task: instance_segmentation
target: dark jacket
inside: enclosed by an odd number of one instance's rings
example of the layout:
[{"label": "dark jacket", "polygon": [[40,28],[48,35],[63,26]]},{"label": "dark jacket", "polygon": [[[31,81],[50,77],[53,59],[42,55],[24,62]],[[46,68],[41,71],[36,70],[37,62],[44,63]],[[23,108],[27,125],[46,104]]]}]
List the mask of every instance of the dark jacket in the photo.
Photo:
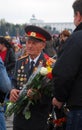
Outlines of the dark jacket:
[{"label": "dark jacket", "polygon": [[77,109],[81,108],[82,110],[82,22],[74,31],[72,35],[68,38],[65,44],[64,49],[61,55],[58,59],[55,65],[53,70],[54,82],[55,92],[54,90],[54,95],[58,100],[62,102],[66,102],[70,109],[71,108]]},{"label": "dark jacket", "polygon": [[[46,130],[47,124],[47,119],[50,106],[50,101],[51,101],[50,97],[45,96],[47,95],[42,95],[42,97],[40,101],[37,101],[39,102],[35,105],[30,107],[31,113],[31,118],[28,120],[27,121],[22,113],[21,111],[18,115],[16,113],[14,120],[14,126],[18,127],[22,130]],[[15,77],[13,81],[14,81],[14,86],[19,89],[21,89],[23,87],[23,83],[24,85],[27,81],[29,77],[29,61],[28,57],[24,57],[26,58],[23,58],[18,61],[17,60],[16,67]],[[39,58],[35,66],[37,67],[39,63],[39,62],[43,60],[44,65],[45,64],[45,60],[46,61],[44,57],[43,53],[42,53]],[[25,79],[26,77],[26,81]]]},{"label": "dark jacket", "polygon": [[4,60],[4,64],[9,75],[11,75],[13,71],[15,68],[16,59],[15,58],[15,54],[12,48],[8,48],[5,61]]}]

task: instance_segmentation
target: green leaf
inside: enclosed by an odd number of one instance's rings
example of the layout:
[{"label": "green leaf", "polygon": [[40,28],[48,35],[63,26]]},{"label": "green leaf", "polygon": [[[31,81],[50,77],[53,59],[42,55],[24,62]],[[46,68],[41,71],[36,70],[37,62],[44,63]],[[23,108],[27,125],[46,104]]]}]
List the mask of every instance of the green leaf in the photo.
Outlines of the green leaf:
[{"label": "green leaf", "polygon": [[31,112],[30,111],[26,111],[25,114],[25,118],[28,120],[31,116]]}]

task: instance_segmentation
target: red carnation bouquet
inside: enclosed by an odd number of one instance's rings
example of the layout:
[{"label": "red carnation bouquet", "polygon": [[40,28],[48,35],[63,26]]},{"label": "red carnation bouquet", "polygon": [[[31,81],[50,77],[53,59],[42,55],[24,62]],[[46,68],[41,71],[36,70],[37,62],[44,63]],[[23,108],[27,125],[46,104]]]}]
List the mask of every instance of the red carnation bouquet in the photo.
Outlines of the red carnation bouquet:
[{"label": "red carnation bouquet", "polygon": [[[51,82],[52,81],[52,68],[53,68],[53,65],[55,61],[54,61],[54,59],[50,58],[47,59],[47,61],[46,61],[46,66],[45,67],[43,67],[43,64],[42,61],[40,62],[39,66],[36,68],[35,69],[33,73],[30,77],[28,81],[26,84],[25,83],[23,89],[20,91],[18,100],[14,103],[13,102],[10,102],[10,101],[7,103],[7,108],[5,113],[6,116],[11,116],[13,113],[19,113],[23,109],[23,113],[25,116],[26,119],[29,119],[31,117],[31,112],[30,112],[30,105],[32,105],[32,104],[34,105],[34,104],[36,104],[39,99],[41,98],[41,92],[45,93],[46,94],[49,95],[50,93],[51,84],[53,83]],[[32,98],[30,98],[27,96],[27,92],[29,89],[32,89]],[[27,105],[24,107],[25,104]],[[25,108],[23,109],[23,107]],[[48,86],[48,87],[47,87]]]}]

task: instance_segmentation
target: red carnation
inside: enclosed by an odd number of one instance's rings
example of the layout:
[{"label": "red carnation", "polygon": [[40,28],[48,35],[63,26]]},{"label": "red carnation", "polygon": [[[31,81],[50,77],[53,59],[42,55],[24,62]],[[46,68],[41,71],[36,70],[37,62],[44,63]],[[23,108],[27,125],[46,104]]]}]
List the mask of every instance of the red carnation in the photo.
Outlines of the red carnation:
[{"label": "red carnation", "polygon": [[51,72],[47,74],[47,78],[52,79],[53,77]]}]

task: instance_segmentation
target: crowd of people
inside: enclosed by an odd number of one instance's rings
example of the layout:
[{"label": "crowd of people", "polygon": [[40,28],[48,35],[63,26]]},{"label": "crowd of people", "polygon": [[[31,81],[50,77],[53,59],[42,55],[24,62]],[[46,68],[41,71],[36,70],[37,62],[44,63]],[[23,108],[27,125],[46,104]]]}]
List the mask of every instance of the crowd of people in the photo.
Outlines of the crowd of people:
[{"label": "crowd of people", "polygon": [[[51,90],[49,91],[49,95],[46,94],[45,89],[39,91],[37,89],[33,88],[28,88],[26,95],[29,99],[34,100],[34,93],[35,91],[38,95],[38,99],[36,103],[37,104],[31,104],[30,106],[31,116],[32,117],[27,120],[25,117],[23,112],[25,107],[27,104],[27,102],[24,102],[21,110],[19,113],[14,113],[13,122],[13,130],[82,130],[82,50],[81,52],[82,44],[82,0],[75,0],[72,6],[74,11],[74,23],[76,27],[76,29],[71,33],[66,29],[60,32],[61,33],[57,36],[59,37],[52,36],[49,32],[42,28],[34,25],[27,25],[25,28],[25,35],[24,39],[21,40],[21,38],[15,39],[16,38],[11,39],[11,37],[0,37],[0,130],[6,130],[5,119],[5,115],[4,117],[5,112],[4,101],[8,100],[15,103],[19,98],[20,92],[28,81],[28,80],[31,75],[41,62],[44,68],[48,59],[53,59],[54,63],[52,70],[52,79]],[[56,126],[57,122],[53,122],[53,120],[59,121],[56,116],[55,114],[58,114],[58,118],[62,117],[64,115],[66,119],[65,125]],[[47,123],[48,118],[50,113],[53,115]],[[60,112],[65,105],[66,109],[63,109],[63,113],[62,116]],[[47,87],[48,89],[49,85],[47,82]],[[55,112],[57,111],[58,113]]]}]

